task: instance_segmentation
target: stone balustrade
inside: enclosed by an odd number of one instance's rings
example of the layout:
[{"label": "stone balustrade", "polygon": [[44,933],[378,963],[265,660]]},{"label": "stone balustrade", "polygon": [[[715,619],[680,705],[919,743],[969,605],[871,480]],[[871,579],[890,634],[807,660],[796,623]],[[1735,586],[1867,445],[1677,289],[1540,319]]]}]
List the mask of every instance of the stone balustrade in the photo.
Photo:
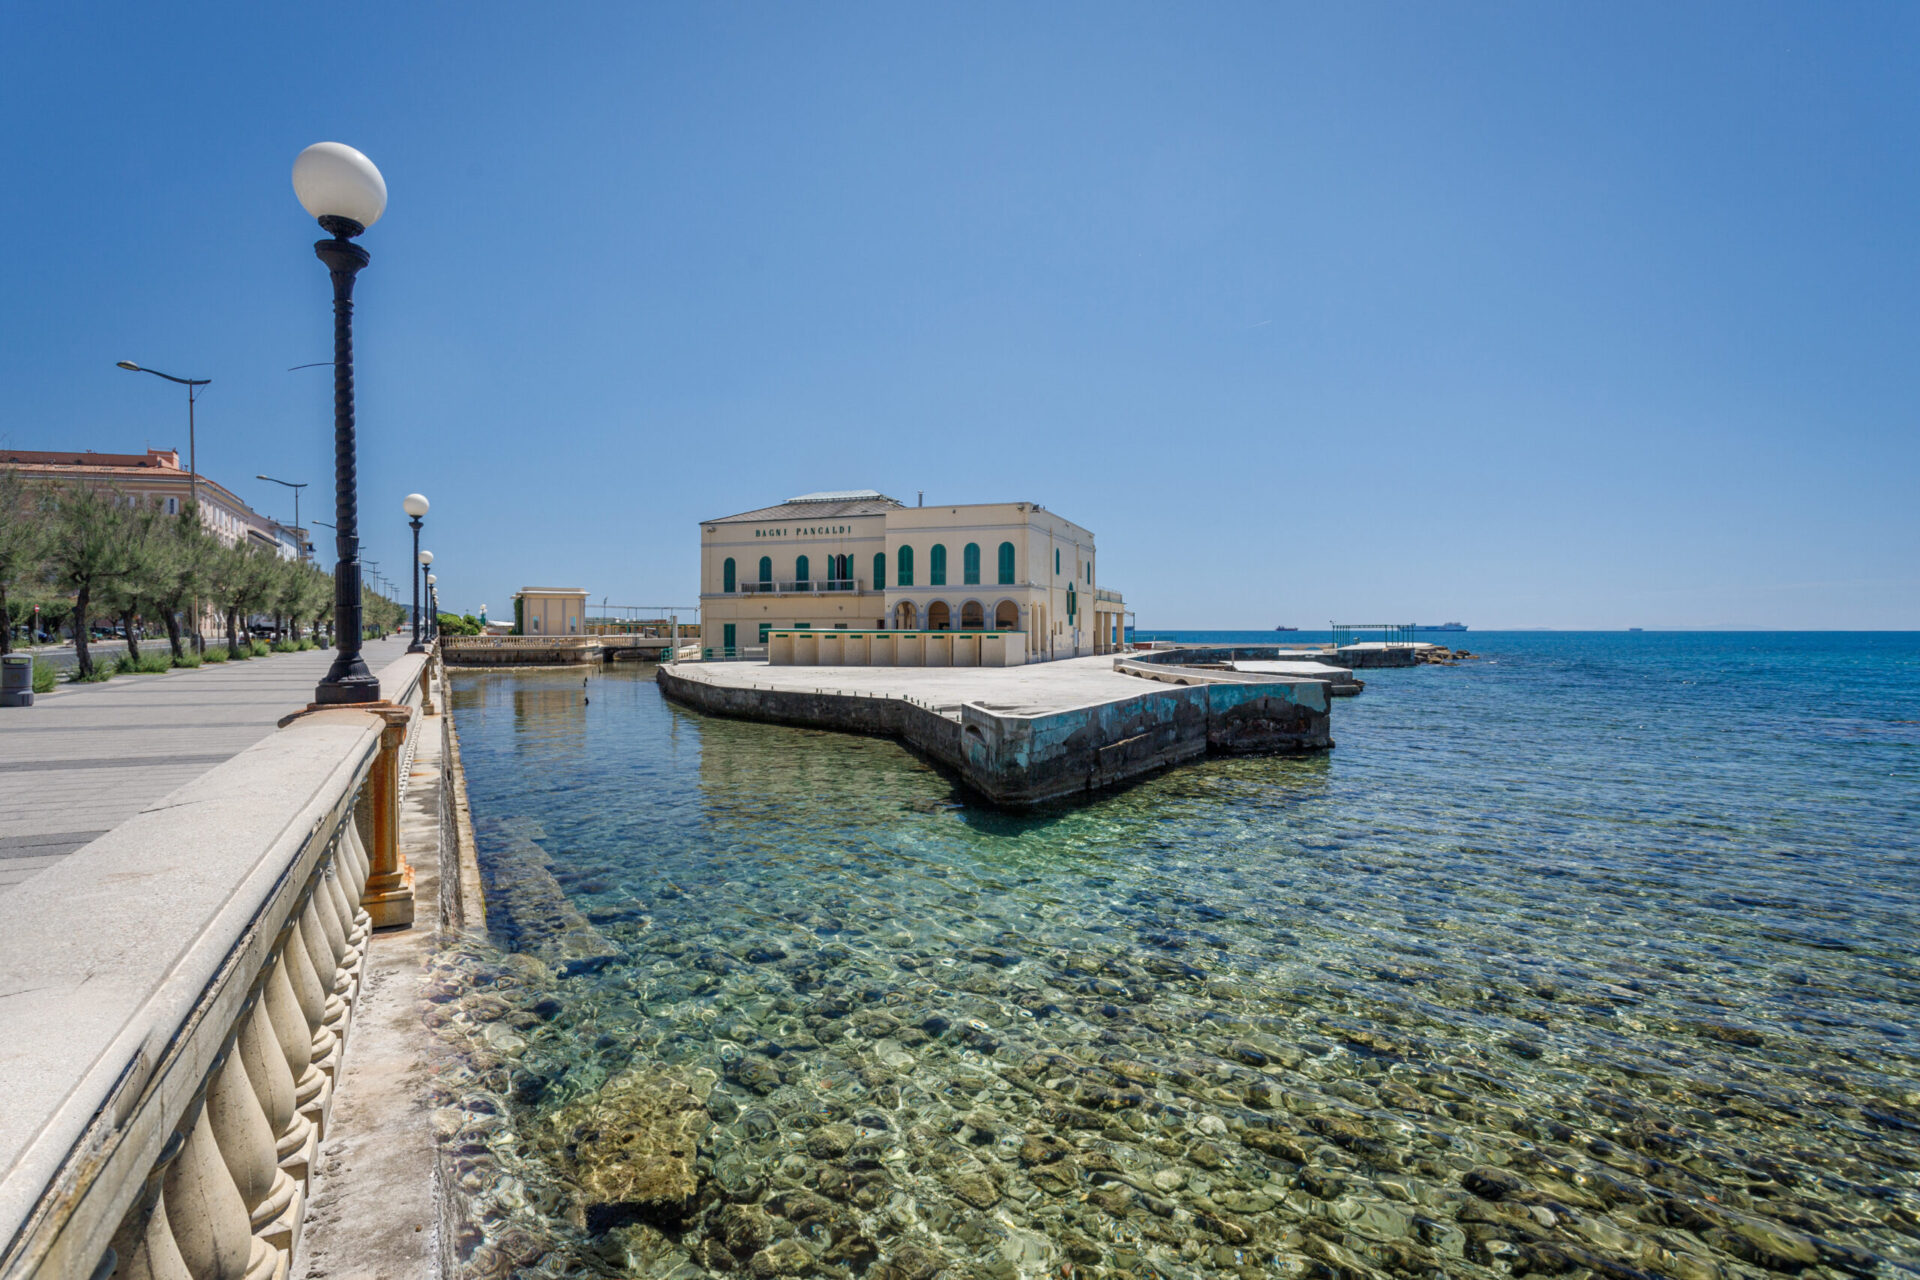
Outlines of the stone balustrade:
[{"label": "stone balustrade", "polygon": [[412,921],[412,873],[397,852],[398,809],[432,657],[413,654],[379,673],[388,702],[376,708],[332,708],[292,717],[282,729],[25,884],[11,895],[0,940],[0,1278],[169,1280],[284,1280],[293,1264],[319,1143],[325,1135],[373,929]]}]

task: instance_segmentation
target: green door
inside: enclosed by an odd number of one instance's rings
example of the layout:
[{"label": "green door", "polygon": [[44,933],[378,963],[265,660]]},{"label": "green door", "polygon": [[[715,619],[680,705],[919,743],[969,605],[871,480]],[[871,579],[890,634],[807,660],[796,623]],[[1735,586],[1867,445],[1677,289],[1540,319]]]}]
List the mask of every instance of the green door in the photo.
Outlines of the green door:
[{"label": "green door", "polygon": [[732,655],[736,647],[736,625],[731,623],[723,624],[723,646],[725,654]]}]

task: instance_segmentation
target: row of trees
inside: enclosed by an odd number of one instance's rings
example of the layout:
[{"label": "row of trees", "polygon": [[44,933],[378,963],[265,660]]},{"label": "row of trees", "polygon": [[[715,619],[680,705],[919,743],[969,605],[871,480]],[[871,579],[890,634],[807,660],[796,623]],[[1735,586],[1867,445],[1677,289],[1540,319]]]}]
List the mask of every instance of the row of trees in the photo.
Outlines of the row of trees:
[{"label": "row of trees", "polygon": [[[249,617],[267,615],[280,635],[294,639],[327,626],[333,612],[332,576],[310,564],[281,557],[274,548],[245,543],[229,547],[206,530],[189,501],[177,516],[82,486],[28,486],[16,472],[0,470],[0,654],[9,650],[13,627],[39,605],[44,620],[70,622],[80,677],[93,675],[88,626],[94,619],[109,619],[123,628],[130,657],[138,662],[141,625],[164,626],[175,662],[185,657],[185,637],[195,604],[210,606],[222,616],[229,653],[238,657]],[[400,605],[363,589],[364,622],[373,629],[394,629],[405,615]]]}]

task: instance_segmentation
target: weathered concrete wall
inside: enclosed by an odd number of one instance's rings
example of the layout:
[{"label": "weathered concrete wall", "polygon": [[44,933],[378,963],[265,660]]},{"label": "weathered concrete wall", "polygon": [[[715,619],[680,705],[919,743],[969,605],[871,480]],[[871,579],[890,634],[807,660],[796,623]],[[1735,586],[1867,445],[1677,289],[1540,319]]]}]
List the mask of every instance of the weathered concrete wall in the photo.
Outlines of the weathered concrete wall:
[{"label": "weathered concrete wall", "polygon": [[1150,685],[1137,695],[1039,715],[1006,715],[974,702],[960,706],[958,719],[902,698],[722,685],[685,677],[663,666],[657,680],[665,696],[709,714],[896,737],[958,774],[962,782],[995,803],[1018,809],[1090,793],[1214,752],[1229,754],[1307,751],[1331,747],[1327,692],[1324,682],[1231,678],[1197,686]]}]

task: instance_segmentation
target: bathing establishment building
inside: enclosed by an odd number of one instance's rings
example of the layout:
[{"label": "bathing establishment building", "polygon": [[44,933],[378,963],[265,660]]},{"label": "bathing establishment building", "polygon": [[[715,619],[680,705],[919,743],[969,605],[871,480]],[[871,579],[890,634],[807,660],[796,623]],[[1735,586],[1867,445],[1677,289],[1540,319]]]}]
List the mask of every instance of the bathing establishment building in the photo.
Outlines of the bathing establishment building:
[{"label": "bathing establishment building", "polygon": [[1116,650],[1124,632],[1121,594],[1100,586],[1094,534],[1030,501],[910,507],[870,489],[803,494],[773,506],[706,521],[701,526],[701,612],[703,649],[716,658],[766,648],[770,633],[793,630],[1022,633],[1026,662],[1087,655]]}]

